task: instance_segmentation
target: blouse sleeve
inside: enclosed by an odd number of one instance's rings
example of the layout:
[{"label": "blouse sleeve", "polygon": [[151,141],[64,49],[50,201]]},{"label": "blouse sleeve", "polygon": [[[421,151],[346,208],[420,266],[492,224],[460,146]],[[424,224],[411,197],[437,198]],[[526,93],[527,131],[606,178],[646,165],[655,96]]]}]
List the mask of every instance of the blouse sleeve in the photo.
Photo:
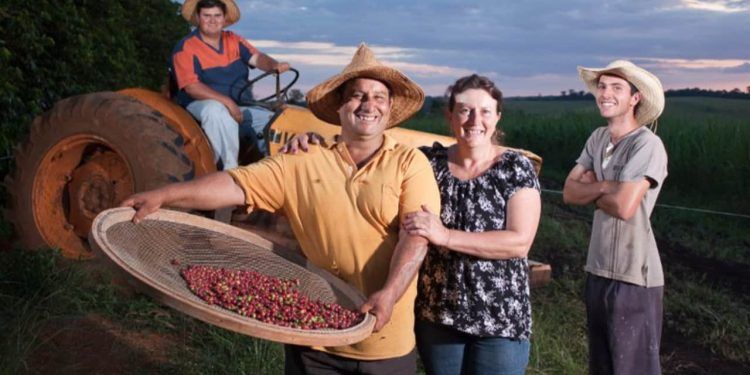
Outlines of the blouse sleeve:
[{"label": "blouse sleeve", "polygon": [[511,170],[508,174],[506,193],[507,199],[509,199],[519,190],[525,188],[531,188],[540,191],[540,185],[532,162],[526,157],[518,153],[513,152],[510,162]]}]

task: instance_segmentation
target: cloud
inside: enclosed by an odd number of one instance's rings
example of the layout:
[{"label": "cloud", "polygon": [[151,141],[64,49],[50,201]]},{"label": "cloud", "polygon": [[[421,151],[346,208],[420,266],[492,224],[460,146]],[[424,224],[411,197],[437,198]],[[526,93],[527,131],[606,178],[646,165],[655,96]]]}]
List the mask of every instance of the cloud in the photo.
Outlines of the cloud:
[{"label": "cloud", "polygon": [[[288,61],[294,65],[326,66],[331,67],[345,67],[350,61],[358,46],[343,46],[332,43],[311,41],[285,42],[273,40],[253,40],[252,44],[262,50],[267,51],[278,60]],[[425,53],[419,49],[390,46],[371,45],[370,47],[380,61],[399,70],[419,76],[431,76],[438,75],[454,77],[470,74],[471,70],[451,66],[407,61],[419,58]]]},{"label": "cloud", "polygon": [[725,13],[731,13],[744,12],[750,10],[750,4],[744,0],[680,0],[681,5],[686,8],[691,9]]},{"label": "cloud", "polygon": [[412,73],[417,76],[430,76],[439,75],[453,77],[457,77],[467,75],[474,73],[470,70],[448,66],[425,64],[402,62],[395,61],[391,62],[386,60],[383,62],[406,73]]},{"label": "cloud", "polygon": [[724,71],[728,73],[750,73],[750,62],[747,62],[741,65],[729,68],[725,68]]},{"label": "cloud", "polygon": [[750,64],[750,60],[738,59],[691,59],[657,58],[638,57],[633,60],[644,61],[648,62],[642,65],[646,66],[664,68],[697,69],[731,69]]}]

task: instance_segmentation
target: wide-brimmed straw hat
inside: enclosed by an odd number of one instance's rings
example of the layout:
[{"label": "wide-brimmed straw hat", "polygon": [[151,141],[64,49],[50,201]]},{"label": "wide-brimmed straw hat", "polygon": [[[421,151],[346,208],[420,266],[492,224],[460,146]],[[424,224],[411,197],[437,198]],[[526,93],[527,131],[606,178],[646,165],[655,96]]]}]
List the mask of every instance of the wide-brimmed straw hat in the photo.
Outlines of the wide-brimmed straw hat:
[{"label": "wide-brimmed straw hat", "polygon": [[641,94],[640,104],[635,114],[636,120],[639,125],[646,125],[654,123],[663,111],[665,103],[664,91],[660,80],[653,74],[627,60],[615,60],[604,68],[588,68],[579,66],[578,69],[580,76],[587,86],[590,92],[595,93],[597,89],[599,77],[604,74],[610,74],[623,78],[635,86]]},{"label": "wide-brimmed straw hat", "polygon": [[[226,5],[226,10],[225,17],[226,27],[235,23],[240,19],[240,11],[234,0],[218,0]],[[181,8],[181,14],[188,22],[197,27],[197,16],[195,13],[197,4],[199,0],[185,0]]]},{"label": "wide-brimmed straw hat", "polygon": [[422,107],[424,100],[424,93],[419,86],[398,70],[384,65],[375,58],[374,54],[365,43],[361,43],[349,64],[339,74],[332,77],[311,89],[307,94],[308,106],[315,116],[324,121],[332,124],[341,125],[338,110],[342,104],[338,90],[340,86],[351,79],[360,78],[368,78],[382,82],[390,88],[392,101],[390,117],[387,126],[389,128],[397,125],[411,117]]}]

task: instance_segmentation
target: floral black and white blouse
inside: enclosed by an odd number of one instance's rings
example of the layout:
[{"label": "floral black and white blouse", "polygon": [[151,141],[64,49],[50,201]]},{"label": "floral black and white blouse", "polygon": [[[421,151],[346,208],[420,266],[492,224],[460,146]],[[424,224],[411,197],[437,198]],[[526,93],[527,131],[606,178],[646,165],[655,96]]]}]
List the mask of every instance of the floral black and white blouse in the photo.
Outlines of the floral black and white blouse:
[{"label": "floral black and white blouse", "polygon": [[[432,245],[420,270],[418,285],[419,291],[415,308],[417,318],[449,326],[460,331],[477,336],[493,336],[521,340],[529,338],[531,331],[531,313],[527,259],[487,260]],[[494,165],[482,175],[469,180],[459,180],[449,172],[447,148],[437,143],[430,147],[421,148],[432,164],[441,195],[441,218],[444,225],[449,229],[477,232],[505,229],[506,205],[515,192],[522,188],[541,189],[531,161],[519,153],[507,150]]]}]

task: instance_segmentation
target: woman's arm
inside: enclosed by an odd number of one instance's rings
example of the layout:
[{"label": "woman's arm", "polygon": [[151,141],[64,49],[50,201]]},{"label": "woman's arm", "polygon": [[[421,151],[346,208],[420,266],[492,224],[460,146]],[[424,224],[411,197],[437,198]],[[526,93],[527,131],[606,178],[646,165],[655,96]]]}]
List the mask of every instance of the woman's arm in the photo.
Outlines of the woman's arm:
[{"label": "woman's arm", "polygon": [[424,208],[422,212],[415,212],[407,214],[403,224],[406,231],[410,234],[423,236],[429,239],[431,243],[459,252],[486,259],[506,259],[522,257],[526,257],[535,237],[541,212],[541,202],[539,192],[531,188],[524,188],[517,191],[509,200],[506,210],[506,229],[483,232],[469,232],[458,230],[451,230],[444,227],[438,217]]}]

